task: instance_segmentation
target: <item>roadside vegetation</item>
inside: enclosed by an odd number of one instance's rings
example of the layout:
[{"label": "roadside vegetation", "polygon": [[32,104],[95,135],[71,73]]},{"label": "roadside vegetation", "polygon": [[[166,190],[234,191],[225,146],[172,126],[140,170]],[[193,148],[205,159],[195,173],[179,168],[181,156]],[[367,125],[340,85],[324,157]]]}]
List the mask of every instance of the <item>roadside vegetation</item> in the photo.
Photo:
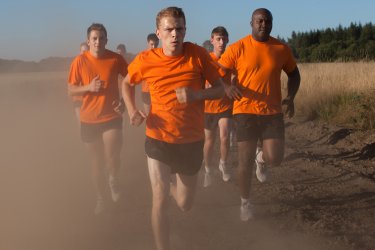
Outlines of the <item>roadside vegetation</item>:
[{"label": "roadside vegetation", "polygon": [[[309,120],[320,119],[325,121],[331,123],[352,128],[371,130],[375,130],[375,62],[353,62],[343,63],[336,62],[334,63],[307,63],[299,64],[302,79],[300,89],[295,101],[296,105],[296,116],[300,116]],[[286,90],[286,78],[284,74],[283,79],[283,85],[284,93]]]}]

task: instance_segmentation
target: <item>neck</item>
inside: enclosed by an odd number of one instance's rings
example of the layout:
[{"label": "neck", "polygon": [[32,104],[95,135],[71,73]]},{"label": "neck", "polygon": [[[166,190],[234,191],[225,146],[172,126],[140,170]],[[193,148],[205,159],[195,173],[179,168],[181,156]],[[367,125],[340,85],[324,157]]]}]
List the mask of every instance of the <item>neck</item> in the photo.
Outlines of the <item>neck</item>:
[{"label": "neck", "polygon": [[183,54],[183,48],[172,51],[168,50],[164,48],[163,49],[163,54],[167,56],[179,56]]},{"label": "neck", "polygon": [[270,36],[264,37],[260,37],[252,35],[253,39],[259,42],[265,42],[269,40],[270,38]]},{"label": "neck", "polygon": [[94,51],[90,50],[90,54],[95,57],[97,58],[101,57],[104,53],[104,51]]},{"label": "neck", "polygon": [[216,51],[214,50],[213,52],[217,58],[220,58],[223,53],[220,51]]}]

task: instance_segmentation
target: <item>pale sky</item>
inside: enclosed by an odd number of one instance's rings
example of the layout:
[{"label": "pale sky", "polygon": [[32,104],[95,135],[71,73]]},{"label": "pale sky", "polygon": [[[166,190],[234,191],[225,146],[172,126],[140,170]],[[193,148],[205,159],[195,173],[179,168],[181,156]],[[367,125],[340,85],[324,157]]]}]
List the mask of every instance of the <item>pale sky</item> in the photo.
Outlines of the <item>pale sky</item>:
[{"label": "pale sky", "polygon": [[0,59],[18,59],[28,61],[37,61],[51,56],[70,57],[75,56],[79,50],[79,44],[86,39],[86,29],[94,22],[103,23],[108,31],[108,49],[114,50],[119,43],[124,43],[128,51],[135,54],[146,48],[146,35],[155,31],[155,17],[160,9],[170,6],[177,6],[183,8],[187,21],[187,34],[185,40],[201,44],[210,37],[211,30],[218,25],[226,27],[230,36],[230,43],[242,38],[250,33],[249,23],[251,14],[256,8],[264,7],[272,12],[274,19],[272,35],[287,38],[291,36],[292,31],[301,32],[329,28],[335,28],[340,24],[344,27],[349,26],[351,22],[365,24],[370,22],[375,23],[375,0],[283,0],[233,0],[229,1],[221,0],[121,0],[2,0],[0,6],[0,21],[1,25],[0,46]]}]

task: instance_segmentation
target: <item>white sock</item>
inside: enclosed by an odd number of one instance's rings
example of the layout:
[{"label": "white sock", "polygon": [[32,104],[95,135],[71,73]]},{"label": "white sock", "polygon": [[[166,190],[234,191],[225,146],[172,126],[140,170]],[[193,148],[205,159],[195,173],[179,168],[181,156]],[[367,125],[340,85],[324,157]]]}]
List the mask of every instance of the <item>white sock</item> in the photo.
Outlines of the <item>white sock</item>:
[{"label": "white sock", "polygon": [[205,166],[205,169],[206,173],[210,173],[211,171],[211,169],[207,166]]},{"label": "white sock", "polygon": [[256,160],[260,163],[264,163],[263,155],[263,151],[259,151],[259,152],[256,156]]},{"label": "white sock", "polygon": [[245,199],[247,198],[242,198],[241,196],[241,205],[243,205],[249,203],[250,203],[250,199],[249,198]]},{"label": "white sock", "polygon": [[225,165],[226,163],[227,162],[220,159],[220,164]]}]

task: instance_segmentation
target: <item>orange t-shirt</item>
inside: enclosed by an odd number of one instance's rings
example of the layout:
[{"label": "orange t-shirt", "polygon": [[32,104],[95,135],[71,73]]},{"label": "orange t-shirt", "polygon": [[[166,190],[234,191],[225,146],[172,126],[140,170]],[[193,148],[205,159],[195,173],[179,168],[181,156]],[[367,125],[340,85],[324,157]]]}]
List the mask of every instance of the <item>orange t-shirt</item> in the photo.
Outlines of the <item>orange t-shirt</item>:
[{"label": "orange t-shirt", "polygon": [[71,98],[73,103],[82,103],[82,101],[83,97],[81,96],[72,96]]},{"label": "orange t-shirt", "polygon": [[196,142],[204,139],[204,101],[196,101],[192,103],[184,104],[179,103],[176,96],[175,89],[179,87],[188,87],[194,90],[202,90],[205,86],[205,78],[210,82],[214,82],[220,77],[219,66],[214,62],[205,49],[197,45],[185,41],[183,47],[184,51],[182,56],[168,56],[164,55],[162,48],[158,48],[140,53],[129,66],[129,78],[131,83],[139,83],[145,80],[149,87],[151,99],[151,109],[146,122],[146,135],[152,138],[165,142],[178,144]]},{"label": "orange t-shirt", "polygon": [[[223,98],[212,100],[205,100],[205,113],[221,113],[226,111],[232,108],[232,105],[233,101],[231,100],[225,95]],[[231,81],[231,72],[230,74],[229,70],[223,78],[224,82],[230,85]],[[212,52],[211,51],[210,55],[215,62],[216,62],[220,59]],[[206,83],[206,87],[210,85],[209,83]]]},{"label": "orange t-shirt", "polygon": [[83,54],[76,57],[71,64],[68,80],[68,84],[79,86],[88,85],[95,76],[99,75],[101,80],[104,82],[102,87],[99,92],[87,92],[83,95],[83,99],[80,114],[81,122],[88,123],[99,123],[122,117],[117,113],[113,109],[112,102],[119,99],[118,76],[119,74],[125,77],[127,73],[127,67],[128,65],[124,58],[116,53],[109,50],[106,50],[103,56],[99,58],[92,56],[88,50]]},{"label": "orange t-shirt", "polygon": [[146,82],[144,80],[141,85],[141,88],[142,92],[148,93],[149,92],[149,88]]},{"label": "orange t-shirt", "polygon": [[281,71],[288,73],[292,72],[296,67],[296,62],[289,47],[283,43],[272,37],[266,42],[258,42],[249,35],[230,45],[223,54],[219,60],[219,62],[222,66],[236,71],[243,96],[239,101],[235,100],[233,106],[233,114],[246,113],[262,115],[270,115],[282,112],[281,103]]}]

